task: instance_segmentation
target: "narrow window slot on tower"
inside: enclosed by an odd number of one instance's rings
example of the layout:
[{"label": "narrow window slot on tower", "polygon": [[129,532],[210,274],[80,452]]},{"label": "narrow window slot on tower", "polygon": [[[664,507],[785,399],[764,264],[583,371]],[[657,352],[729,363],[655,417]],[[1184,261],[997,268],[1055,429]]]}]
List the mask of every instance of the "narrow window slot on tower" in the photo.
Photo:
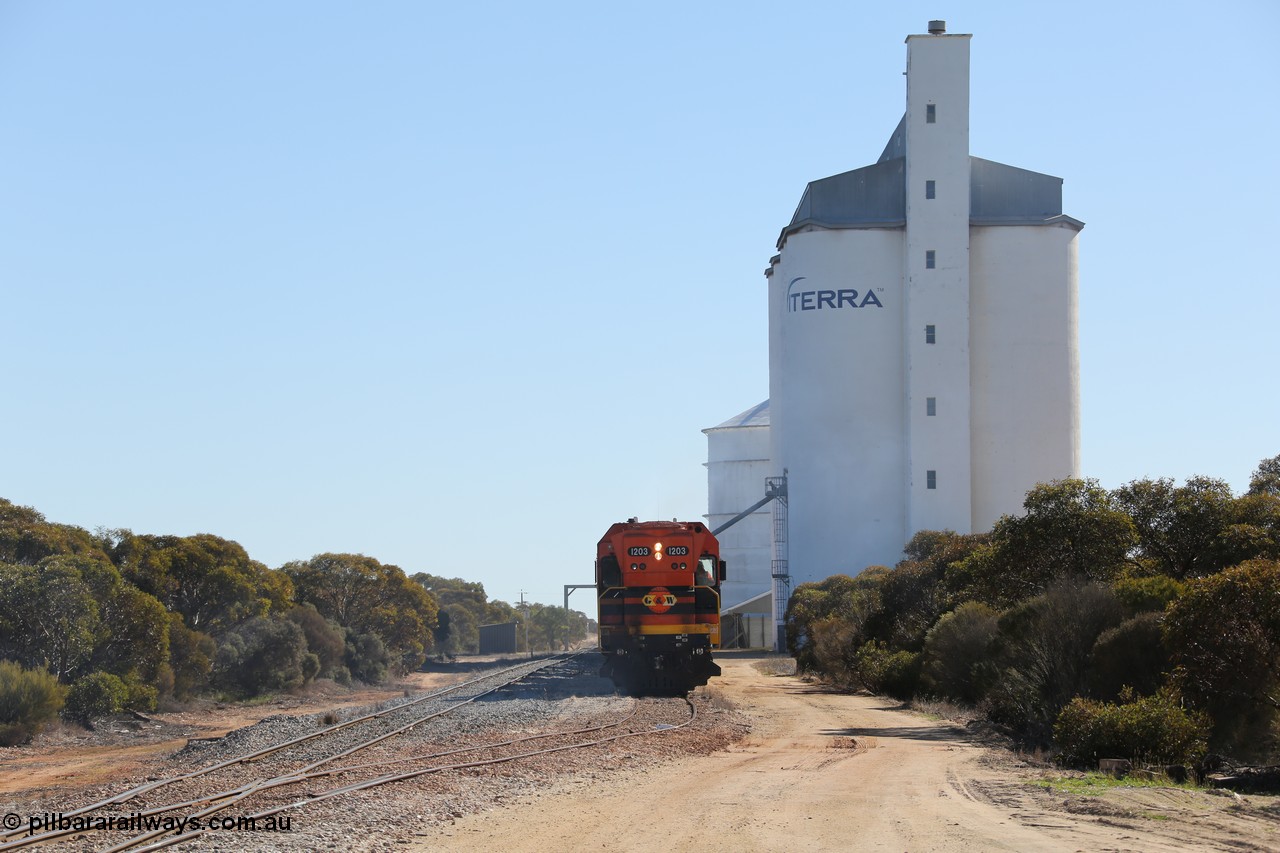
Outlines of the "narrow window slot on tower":
[{"label": "narrow window slot on tower", "polygon": [[936,199],[936,182],[933,180],[927,180],[925,183],[925,193],[926,199]]},{"label": "narrow window slot on tower", "polygon": [[937,489],[937,474],[936,470],[926,470],[926,488],[932,490]]},{"label": "narrow window slot on tower", "polygon": [[935,325],[926,325],[925,330],[925,340],[926,344],[935,344],[936,342]]},{"label": "narrow window slot on tower", "polygon": [[932,104],[926,104],[926,123],[936,123],[936,105]]},{"label": "narrow window slot on tower", "polygon": [[928,397],[926,400],[926,412],[927,416],[936,416],[936,397]]},{"label": "narrow window slot on tower", "polygon": [[927,269],[934,269],[936,266],[936,250],[926,250],[925,265]]}]

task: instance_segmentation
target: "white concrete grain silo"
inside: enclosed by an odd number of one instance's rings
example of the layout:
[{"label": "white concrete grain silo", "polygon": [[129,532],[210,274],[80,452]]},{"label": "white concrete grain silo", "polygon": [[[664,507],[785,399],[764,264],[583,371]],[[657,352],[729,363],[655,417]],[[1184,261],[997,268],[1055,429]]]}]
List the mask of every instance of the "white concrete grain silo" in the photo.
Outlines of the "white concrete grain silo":
[{"label": "white concrete grain silo", "polygon": [[[702,430],[708,439],[708,526],[717,529],[760,501],[766,478],[770,475],[769,404],[765,401],[716,426]],[[718,536],[721,556],[732,569],[721,588],[722,610],[725,614],[742,616],[738,624],[724,628],[746,635],[737,645],[771,645],[772,628],[763,631],[757,623],[770,622],[773,608],[770,596],[773,549],[773,509],[766,504],[734,523]],[[725,643],[732,643],[736,637],[725,637]]]},{"label": "white concrete grain silo", "polygon": [[969,153],[969,35],[946,35],[944,22],[930,22],[930,34],[907,37],[907,110],[876,164],[809,183],[768,267],[770,375],[769,474],[789,473],[789,572],[793,584],[897,562],[906,541],[919,529],[986,530],[1003,513],[1018,513],[1027,490],[1038,482],[1080,475],[1077,336],[1077,235],[1084,224],[1062,214],[1061,179],[973,157]]}]

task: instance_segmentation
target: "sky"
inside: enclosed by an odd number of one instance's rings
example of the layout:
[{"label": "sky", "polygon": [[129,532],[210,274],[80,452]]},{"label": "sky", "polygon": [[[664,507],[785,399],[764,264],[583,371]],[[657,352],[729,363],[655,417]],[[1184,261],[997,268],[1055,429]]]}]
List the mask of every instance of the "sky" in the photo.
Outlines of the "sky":
[{"label": "sky", "polygon": [[1218,476],[1242,492],[1257,462],[1280,453],[1277,108],[1275,2],[1157,3],[706,3],[171,2],[0,0],[0,322],[8,365],[0,433],[0,496],[71,525],[183,536],[206,531],[238,542],[268,567],[330,551],[367,554],[407,570],[481,581],[492,598],[561,603],[563,584],[591,582],[595,544],[610,524],[628,517],[699,519],[706,511],[706,438],[702,432],[768,397],[765,265],[807,182],[875,162],[905,108],[905,37],[941,17],[951,33],[971,33],[971,154],[1064,178],[1064,213],[1087,223],[1079,241],[1083,473],[1112,488],[1141,477]]}]

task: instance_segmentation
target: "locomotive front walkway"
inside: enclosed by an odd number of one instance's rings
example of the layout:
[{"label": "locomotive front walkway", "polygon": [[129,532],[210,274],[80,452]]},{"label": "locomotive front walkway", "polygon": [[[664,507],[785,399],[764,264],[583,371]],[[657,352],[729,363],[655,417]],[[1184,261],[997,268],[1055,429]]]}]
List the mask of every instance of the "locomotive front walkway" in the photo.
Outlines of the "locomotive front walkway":
[{"label": "locomotive front walkway", "polygon": [[1029,783],[1046,772],[1029,767],[1004,750],[985,747],[959,728],[904,711],[881,697],[827,693],[793,677],[767,675],[764,657],[727,656],[718,658],[725,672],[707,688],[753,718],[752,734],[730,750],[639,773],[606,786],[555,790],[530,802],[463,818],[416,850],[555,851],[698,851],[1068,851],[1271,850],[1280,848],[1280,817],[1231,809],[1232,800],[1195,791],[1140,790],[1119,804],[1049,794]]}]

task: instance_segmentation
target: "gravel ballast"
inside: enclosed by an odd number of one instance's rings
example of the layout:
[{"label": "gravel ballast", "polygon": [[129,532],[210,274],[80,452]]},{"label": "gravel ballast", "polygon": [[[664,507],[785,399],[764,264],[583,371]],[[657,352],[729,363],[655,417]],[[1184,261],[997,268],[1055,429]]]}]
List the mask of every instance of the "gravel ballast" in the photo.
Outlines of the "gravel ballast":
[{"label": "gravel ballast", "polygon": [[[216,815],[217,821],[303,801],[356,780],[440,764],[478,760],[630,732],[644,735],[481,767],[443,771],[290,808],[276,816],[274,830],[262,819],[256,829],[218,829],[173,849],[208,850],[395,850],[414,838],[432,837],[458,817],[525,799],[563,783],[606,785],[612,780],[692,754],[707,754],[744,736],[748,728],[738,713],[714,706],[701,689],[689,697],[698,714],[690,725],[673,729],[690,717],[689,705],[681,698],[633,698],[616,694],[612,683],[598,677],[599,655],[586,654],[530,675],[524,680],[323,767],[327,769],[390,760],[522,737],[626,721],[591,735],[552,737],[506,748],[470,751],[430,762],[399,761],[387,767],[302,781],[261,795]],[[244,765],[235,765],[146,794],[93,815],[128,817],[154,806],[197,799],[256,780],[285,774],[349,748],[358,742],[407,724],[412,718],[455,703],[470,694],[434,698]],[[53,791],[3,804],[0,808],[21,814],[65,813],[154,779],[179,775],[318,731],[326,726],[324,713],[304,716],[273,716],[214,741],[196,741],[147,770],[146,777],[65,793]],[[117,830],[83,836],[40,849],[101,850],[139,833]],[[382,708],[346,709],[336,715],[342,722]],[[203,807],[191,806],[169,814],[187,818]],[[384,704],[388,709],[409,702],[412,697]]]}]

